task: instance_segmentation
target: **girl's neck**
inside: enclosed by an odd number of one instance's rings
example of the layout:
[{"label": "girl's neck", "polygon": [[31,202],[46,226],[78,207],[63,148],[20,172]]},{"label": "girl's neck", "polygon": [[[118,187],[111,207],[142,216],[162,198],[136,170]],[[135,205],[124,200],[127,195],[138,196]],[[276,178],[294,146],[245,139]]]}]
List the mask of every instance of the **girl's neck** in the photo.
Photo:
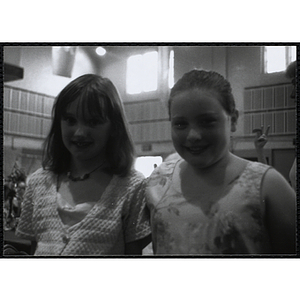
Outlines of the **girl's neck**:
[{"label": "girl's neck", "polygon": [[79,174],[83,173],[87,173],[98,167],[99,167],[99,169],[106,166],[106,161],[103,159],[95,161],[82,161],[72,160],[70,165],[70,169],[69,171],[75,172]]},{"label": "girl's neck", "polygon": [[231,153],[229,151],[228,154],[224,156],[219,160],[213,164],[207,167],[203,168],[199,168],[195,166],[189,165],[187,167],[192,169],[194,173],[198,174],[200,176],[209,176],[210,174],[213,176],[223,170],[226,170],[227,166],[231,163],[232,157]]},{"label": "girl's neck", "polygon": [[214,185],[227,184],[233,180],[242,173],[245,168],[247,164],[247,161],[234,155],[230,152],[227,156],[217,162],[213,165],[207,168],[197,168],[190,165],[186,163],[185,167],[182,168],[183,175],[186,171],[190,176],[197,178],[203,182],[210,183]]}]

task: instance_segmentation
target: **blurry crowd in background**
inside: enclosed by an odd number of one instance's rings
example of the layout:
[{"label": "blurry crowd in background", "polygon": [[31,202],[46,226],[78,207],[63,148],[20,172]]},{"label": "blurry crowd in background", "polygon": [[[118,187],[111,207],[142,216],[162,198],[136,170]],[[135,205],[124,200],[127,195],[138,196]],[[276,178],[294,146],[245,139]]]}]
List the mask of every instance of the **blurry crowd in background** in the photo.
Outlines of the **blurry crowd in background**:
[{"label": "blurry crowd in background", "polygon": [[6,178],[4,180],[4,190],[3,213],[3,227],[5,231],[12,230],[16,229],[21,212],[23,197],[25,191],[26,185],[26,175],[24,170],[18,166],[17,161],[13,167],[11,174]]}]

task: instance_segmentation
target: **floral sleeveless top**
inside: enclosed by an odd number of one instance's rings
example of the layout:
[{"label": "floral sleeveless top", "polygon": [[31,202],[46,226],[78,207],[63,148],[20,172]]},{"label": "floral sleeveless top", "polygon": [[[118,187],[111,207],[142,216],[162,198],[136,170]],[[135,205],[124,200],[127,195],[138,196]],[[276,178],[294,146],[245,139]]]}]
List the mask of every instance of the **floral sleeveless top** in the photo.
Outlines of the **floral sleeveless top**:
[{"label": "floral sleeveless top", "polygon": [[199,206],[193,205],[194,201],[187,202],[182,193],[180,186],[175,186],[172,179],[176,165],[183,160],[165,162],[155,169],[147,181],[147,204],[151,213],[152,238],[154,254],[168,254],[179,255],[200,254],[205,255],[252,254],[270,254],[270,247],[267,232],[264,223],[264,202],[261,198],[261,185],[264,175],[271,166],[255,162],[249,162],[240,176],[233,181],[220,198],[210,209],[208,213],[201,210]]}]

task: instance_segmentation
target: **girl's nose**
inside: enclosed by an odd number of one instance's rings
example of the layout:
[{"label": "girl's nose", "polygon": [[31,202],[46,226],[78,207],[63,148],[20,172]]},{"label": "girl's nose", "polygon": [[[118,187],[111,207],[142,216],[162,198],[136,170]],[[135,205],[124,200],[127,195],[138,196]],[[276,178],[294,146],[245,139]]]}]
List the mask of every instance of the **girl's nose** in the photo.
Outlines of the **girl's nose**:
[{"label": "girl's nose", "polygon": [[75,128],[74,136],[85,136],[86,134],[85,126],[83,125],[78,125],[76,129]]},{"label": "girl's nose", "polygon": [[202,134],[200,130],[199,129],[191,128],[189,132],[187,137],[188,141],[193,141],[202,139]]}]

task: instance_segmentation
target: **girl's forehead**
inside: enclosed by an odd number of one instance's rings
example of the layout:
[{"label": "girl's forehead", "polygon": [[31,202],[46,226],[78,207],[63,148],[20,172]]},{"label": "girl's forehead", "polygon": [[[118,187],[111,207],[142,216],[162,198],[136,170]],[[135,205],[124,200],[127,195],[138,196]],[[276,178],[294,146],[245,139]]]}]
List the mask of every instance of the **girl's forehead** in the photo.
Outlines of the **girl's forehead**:
[{"label": "girl's forehead", "polygon": [[214,90],[202,89],[189,89],[191,90],[186,90],[179,93],[173,97],[172,106],[177,105],[183,105],[181,106],[189,105],[193,105],[201,107],[201,106],[206,105],[218,105],[216,106],[222,105],[220,99],[220,95],[216,92]]},{"label": "girl's forehead", "polygon": [[80,115],[84,114],[85,115],[89,115],[102,114],[103,110],[103,107],[101,107],[98,101],[94,101],[87,99],[75,99],[67,104],[64,109],[65,113],[71,113],[75,115]]},{"label": "girl's forehead", "polygon": [[218,94],[213,91],[205,90],[201,91],[197,90],[187,90],[187,91],[180,93],[173,97],[173,99],[170,112],[172,117],[176,115],[183,115],[185,114],[192,115],[217,113],[221,113],[225,110],[222,105],[218,97]]},{"label": "girl's forehead", "polygon": [[174,98],[177,96],[193,98],[198,98],[202,96],[207,96],[217,98],[219,99],[220,95],[219,94],[216,90],[207,88],[201,88],[195,87],[197,88],[192,88],[183,90],[178,92],[174,97]]}]

